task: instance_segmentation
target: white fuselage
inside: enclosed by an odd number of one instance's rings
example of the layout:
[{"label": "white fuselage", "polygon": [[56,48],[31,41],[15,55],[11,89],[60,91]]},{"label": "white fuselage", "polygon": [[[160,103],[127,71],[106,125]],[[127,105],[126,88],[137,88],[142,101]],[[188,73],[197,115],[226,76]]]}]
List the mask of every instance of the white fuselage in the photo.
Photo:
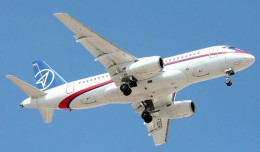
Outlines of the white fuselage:
[{"label": "white fuselage", "polygon": [[254,63],[254,57],[250,54],[237,49],[231,49],[225,46],[216,46],[190,52],[183,54],[166,58],[164,60],[164,69],[160,74],[148,79],[137,81],[137,87],[132,87],[132,94],[129,96],[125,96],[113,82],[107,73],[71,82],[46,91],[48,95],[38,98],[29,98],[22,102],[23,106],[26,108],[42,108],[65,109],[82,109],[100,106],[112,103],[130,103],[147,100],[176,92],[190,85],[190,84],[211,79],[225,75],[225,70],[229,68],[237,72],[246,68]]}]

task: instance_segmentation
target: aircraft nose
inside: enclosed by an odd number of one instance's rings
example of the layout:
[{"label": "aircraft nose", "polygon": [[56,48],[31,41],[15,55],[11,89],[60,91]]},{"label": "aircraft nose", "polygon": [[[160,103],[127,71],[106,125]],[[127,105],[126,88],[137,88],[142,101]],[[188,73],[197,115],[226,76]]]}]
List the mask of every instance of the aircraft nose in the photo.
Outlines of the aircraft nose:
[{"label": "aircraft nose", "polygon": [[249,54],[247,54],[245,58],[248,65],[248,66],[252,65],[255,61],[255,57],[253,55]]}]

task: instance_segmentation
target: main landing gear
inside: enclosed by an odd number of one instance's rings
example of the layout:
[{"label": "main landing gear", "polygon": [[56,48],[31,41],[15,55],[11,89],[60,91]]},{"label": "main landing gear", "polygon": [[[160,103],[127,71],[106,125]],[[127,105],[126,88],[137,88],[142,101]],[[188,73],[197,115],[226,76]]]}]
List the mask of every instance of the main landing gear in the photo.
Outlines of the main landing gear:
[{"label": "main landing gear", "polygon": [[131,88],[134,87],[138,86],[137,85],[137,80],[133,77],[125,77],[127,78],[123,78],[122,81],[122,85],[120,86],[120,90],[122,91],[125,96],[129,96],[132,92]]},{"label": "main landing gear", "polygon": [[132,91],[129,85],[125,83],[123,83],[120,87],[120,89],[123,93],[125,96],[129,96],[132,92]]},{"label": "main landing gear", "polygon": [[228,69],[225,70],[226,75],[226,79],[225,82],[227,86],[231,86],[232,85],[231,76],[235,74],[235,72],[230,68]]},{"label": "main landing gear", "polygon": [[152,122],[153,118],[149,112],[147,111],[143,111],[141,115],[141,116],[145,123],[149,123]]},{"label": "main landing gear", "polygon": [[152,100],[145,100],[147,101],[142,101],[142,105],[146,108],[145,109],[142,113],[141,116],[145,123],[149,123],[152,122],[153,118],[151,115],[151,112],[155,110],[154,104],[153,104]]}]

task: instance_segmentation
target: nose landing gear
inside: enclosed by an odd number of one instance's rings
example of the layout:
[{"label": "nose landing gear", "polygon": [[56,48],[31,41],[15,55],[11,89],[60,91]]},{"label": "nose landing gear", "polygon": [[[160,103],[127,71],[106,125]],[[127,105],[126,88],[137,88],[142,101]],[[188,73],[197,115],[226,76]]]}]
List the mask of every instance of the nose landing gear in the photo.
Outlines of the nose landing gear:
[{"label": "nose landing gear", "polygon": [[229,68],[225,70],[226,75],[226,79],[225,82],[227,86],[231,86],[232,85],[231,76],[235,74],[234,70],[230,68]]}]

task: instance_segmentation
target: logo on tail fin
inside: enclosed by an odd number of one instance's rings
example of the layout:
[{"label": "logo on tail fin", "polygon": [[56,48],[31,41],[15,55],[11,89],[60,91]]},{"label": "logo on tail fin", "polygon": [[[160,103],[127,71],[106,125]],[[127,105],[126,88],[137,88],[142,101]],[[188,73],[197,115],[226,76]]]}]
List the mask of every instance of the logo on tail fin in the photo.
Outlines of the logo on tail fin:
[{"label": "logo on tail fin", "polygon": [[[44,69],[40,71],[35,75],[36,80],[37,79],[36,84],[41,84],[42,88],[39,90],[43,90],[42,91],[48,88],[53,83],[55,76],[54,72],[52,70],[48,69]],[[38,77],[40,78],[38,80],[37,76]]]}]

